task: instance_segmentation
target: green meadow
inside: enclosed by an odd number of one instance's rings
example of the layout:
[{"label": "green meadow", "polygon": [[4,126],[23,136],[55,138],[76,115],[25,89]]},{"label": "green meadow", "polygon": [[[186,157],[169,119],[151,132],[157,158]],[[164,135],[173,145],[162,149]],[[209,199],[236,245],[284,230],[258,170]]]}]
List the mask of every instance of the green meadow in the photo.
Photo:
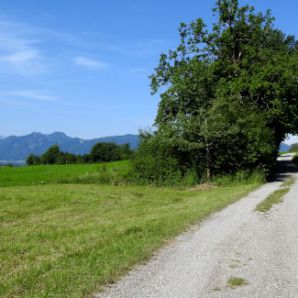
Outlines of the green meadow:
[{"label": "green meadow", "polygon": [[[0,297],[76,297],[89,296],[131,269],[134,264],[147,260],[161,246],[191,225],[205,218],[211,213],[221,209],[242,197],[259,185],[257,182],[245,182],[227,186],[215,186],[179,189],[148,186],[118,185],[108,185],[91,179],[89,177],[98,177],[98,173],[117,173],[118,176],[127,175],[129,168],[129,162],[118,162],[105,165],[85,165],[43,166],[16,168],[0,168],[0,293]],[[105,170],[97,170],[104,166]]]},{"label": "green meadow", "polygon": [[35,166],[13,167],[0,167],[0,186],[40,185],[44,184],[55,183],[91,183],[89,182],[98,183],[107,183],[112,181],[106,181],[108,178],[116,180],[116,177],[119,181],[127,175],[130,169],[130,163],[127,159],[123,161],[120,161],[97,164],[81,164],[59,165],[41,165]]}]

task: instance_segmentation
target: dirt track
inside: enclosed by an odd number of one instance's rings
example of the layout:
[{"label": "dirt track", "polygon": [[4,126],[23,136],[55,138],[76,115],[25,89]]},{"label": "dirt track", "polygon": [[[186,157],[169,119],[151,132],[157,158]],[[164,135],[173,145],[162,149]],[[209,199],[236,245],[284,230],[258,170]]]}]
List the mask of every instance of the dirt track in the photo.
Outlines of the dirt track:
[{"label": "dirt track", "polygon": [[[296,178],[296,182],[284,199],[284,202],[273,207],[269,213],[259,213],[254,211],[257,204],[262,201],[271,193],[280,187],[281,181],[268,183],[241,200],[220,212],[216,213],[199,226],[195,226],[189,231],[177,237],[173,243],[159,251],[146,265],[138,266],[131,272],[117,283],[94,297],[138,297],[161,297],[168,298],[175,297],[179,298],[198,297],[250,297],[298,298],[298,174],[293,172],[289,174]],[[240,277],[246,280],[248,284],[232,289],[226,283],[231,276]]]}]

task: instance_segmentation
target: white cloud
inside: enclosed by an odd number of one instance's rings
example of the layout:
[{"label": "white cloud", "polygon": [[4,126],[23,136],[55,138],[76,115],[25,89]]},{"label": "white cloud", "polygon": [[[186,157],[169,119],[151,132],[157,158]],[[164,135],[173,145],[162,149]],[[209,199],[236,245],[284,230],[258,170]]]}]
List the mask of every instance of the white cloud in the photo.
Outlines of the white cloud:
[{"label": "white cloud", "polygon": [[293,135],[289,135],[285,141],[283,142],[289,145],[296,143],[298,143],[298,136],[296,135],[297,136]]},{"label": "white cloud", "polygon": [[78,56],[74,58],[74,62],[76,65],[84,67],[90,69],[97,69],[101,70],[107,68],[107,64],[101,62],[97,60],[88,58],[86,57],[80,56]]},{"label": "white cloud", "polygon": [[3,66],[7,66],[7,70],[8,70],[20,75],[35,75],[41,73],[45,70],[45,65],[42,61],[41,55],[35,50],[29,49],[24,49],[26,50],[14,52],[7,55],[0,56],[0,62],[3,68]]},{"label": "white cloud", "polygon": [[24,50],[26,51],[22,51],[11,54],[6,56],[2,56],[1,59],[15,65],[31,62],[31,61],[39,58],[39,56],[37,52],[32,50]]},{"label": "white cloud", "polygon": [[56,97],[37,90],[14,90],[12,91],[1,91],[0,94],[1,97],[16,97],[34,100],[34,101],[47,102],[52,101],[56,101],[59,99]]},{"label": "white cloud", "polygon": [[45,68],[44,59],[37,45],[40,42],[31,37],[32,32],[21,27],[20,25],[7,22],[0,22],[0,61],[1,71],[7,71],[22,75],[30,75],[37,74],[44,71]]}]

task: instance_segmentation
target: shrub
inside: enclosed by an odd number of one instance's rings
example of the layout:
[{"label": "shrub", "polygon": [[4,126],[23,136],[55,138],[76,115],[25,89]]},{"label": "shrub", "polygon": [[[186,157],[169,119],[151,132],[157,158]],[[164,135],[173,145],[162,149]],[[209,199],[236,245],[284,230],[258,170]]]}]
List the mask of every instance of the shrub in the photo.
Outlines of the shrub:
[{"label": "shrub", "polygon": [[213,182],[216,185],[223,185],[227,186],[233,184],[241,183],[241,182],[245,181],[257,184],[265,182],[266,178],[266,173],[262,170],[249,171],[245,171],[241,170],[243,171],[239,171],[234,174],[218,176],[214,177]]},{"label": "shrub", "polygon": [[166,138],[146,132],[141,135],[141,140],[139,148],[136,152],[132,162],[133,166],[134,179],[139,183],[146,183],[158,185],[195,185],[198,181],[196,172],[194,168],[182,166],[178,158],[175,148],[171,143],[169,138]]},{"label": "shrub", "polygon": [[31,154],[27,157],[26,162],[26,164],[29,165],[37,165],[41,164],[41,160],[39,156],[32,154]]}]

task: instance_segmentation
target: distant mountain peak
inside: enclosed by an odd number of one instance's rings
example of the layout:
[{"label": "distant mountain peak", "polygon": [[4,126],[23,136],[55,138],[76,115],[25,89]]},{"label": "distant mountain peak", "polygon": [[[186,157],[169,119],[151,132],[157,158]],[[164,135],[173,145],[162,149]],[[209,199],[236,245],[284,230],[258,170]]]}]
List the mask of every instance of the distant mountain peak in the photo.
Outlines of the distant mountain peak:
[{"label": "distant mountain peak", "polygon": [[61,132],[54,132],[51,134],[48,135],[51,136],[58,136],[61,137],[59,136],[64,137],[68,137],[65,133]]},{"label": "distant mountain peak", "polygon": [[37,132],[33,132],[27,135],[23,135],[26,136],[30,136],[40,134],[42,133]]}]

